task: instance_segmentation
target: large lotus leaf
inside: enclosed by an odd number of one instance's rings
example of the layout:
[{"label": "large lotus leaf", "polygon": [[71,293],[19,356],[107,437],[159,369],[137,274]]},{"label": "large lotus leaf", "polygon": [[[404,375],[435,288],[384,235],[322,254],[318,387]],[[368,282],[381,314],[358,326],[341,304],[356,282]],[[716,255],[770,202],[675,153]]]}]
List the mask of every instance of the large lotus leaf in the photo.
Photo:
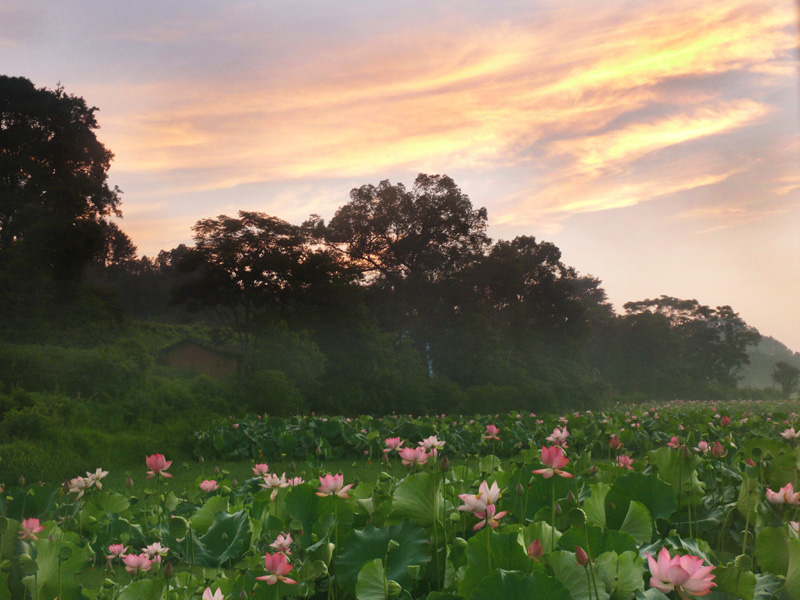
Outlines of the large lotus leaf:
[{"label": "large lotus leaf", "polygon": [[522,542],[523,546],[527,549],[532,542],[538,539],[543,547],[544,552],[551,552],[554,548],[560,538],[562,533],[544,521],[537,521],[529,525],[521,530]]},{"label": "large lotus leaf", "polygon": [[305,484],[291,488],[285,498],[285,509],[291,518],[298,521],[302,524],[302,535],[296,536],[303,546],[310,546],[312,542],[312,534],[316,534],[318,539],[322,539],[332,531],[338,518],[341,537],[353,522],[353,512],[346,500],[333,496],[320,497],[316,495],[314,486]]},{"label": "large lotus leaf", "polygon": [[620,530],[629,534],[635,539],[638,544],[650,543],[653,534],[652,519],[648,510],[642,503],[635,501],[631,501],[629,508]]},{"label": "large lotus leaf", "polygon": [[619,554],[628,551],[637,551],[637,541],[629,534],[621,531],[611,530],[604,530],[592,525],[571,528],[563,534],[558,543],[559,548],[573,553],[578,545],[588,552],[592,557],[596,557],[605,552],[613,551]]},{"label": "large lotus leaf", "polygon": [[36,517],[42,520],[48,518],[54,510],[60,487],[49,485],[34,486],[24,489],[13,487],[5,492],[6,502],[6,516],[22,521],[24,507],[24,519]]},{"label": "large lotus leaf", "polygon": [[715,576],[714,582],[716,585],[715,591],[728,594],[734,598],[740,598],[743,600],[753,600],[757,581],[755,575],[749,570],[742,568],[733,561],[723,566],[716,566],[713,572]]},{"label": "large lotus leaf", "polygon": [[602,482],[594,484],[590,484],[591,493],[590,497],[585,500],[583,504],[583,508],[589,522],[601,527],[606,527],[606,506],[605,501],[612,485]]},{"label": "large lotus leaf", "polygon": [[751,523],[756,518],[757,510],[763,496],[761,489],[761,484],[755,479],[744,476],[743,477],[736,504],[737,510],[746,518],[749,512]]},{"label": "large lotus leaf", "polygon": [[217,515],[214,522],[205,534],[200,539],[212,558],[214,564],[209,566],[222,567],[226,562],[238,559],[250,545],[250,521],[245,509],[232,514],[222,513]]},{"label": "large lotus leaf", "polygon": [[434,523],[434,519],[441,521],[444,503],[441,488],[441,475],[434,473],[418,473],[407,477],[398,484],[392,499],[392,510],[391,517],[397,519],[410,519],[421,525],[426,527]]},{"label": "large lotus leaf", "polygon": [[671,487],[653,474],[646,475],[638,472],[631,472],[617,479],[606,497],[606,515],[608,527],[615,529],[619,529],[624,521],[631,501],[641,502],[648,509],[653,519],[669,519],[678,506]]},{"label": "large lotus leaf", "polygon": [[355,593],[357,600],[389,600],[389,588],[384,568],[381,559],[377,558],[363,565],[358,574],[355,589]]},{"label": "large lotus leaf", "polygon": [[[767,453],[771,454],[775,458],[786,452],[791,452],[791,449],[784,440],[768,438],[750,438],[741,445],[741,456],[744,458],[750,458],[757,459]],[[760,449],[760,453],[757,457],[752,451],[756,448]]]},{"label": "large lotus leaf", "polygon": [[607,588],[611,590],[611,600],[629,600],[635,593],[643,588],[644,565],[642,559],[634,552],[628,551],[618,555],[616,552],[606,552],[597,557],[594,568],[597,576],[604,582]]},{"label": "large lotus leaf", "polygon": [[637,592],[635,596],[635,600],[670,600],[670,597],[655,588],[650,588],[645,591],[641,591]]},{"label": "large lotus leaf", "polygon": [[553,570],[555,576],[569,591],[573,600],[610,600],[610,595],[602,578],[595,571],[595,581],[591,581],[591,571],[577,564],[574,552],[557,551],[547,556],[548,563]]},{"label": "large lotus leaf", "polygon": [[192,528],[202,535],[208,531],[215,519],[217,513],[227,511],[228,501],[226,497],[220,495],[213,496],[207,500],[205,504],[197,510],[190,520]]},{"label": "large lotus leaf", "polygon": [[486,577],[493,573],[497,569],[525,571],[529,568],[531,561],[519,540],[518,532],[501,533],[485,528],[468,540],[466,553],[467,557],[467,565],[464,578],[458,584],[458,594],[465,598],[469,598],[477,585]]},{"label": "large lotus leaf", "polygon": [[165,584],[165,580],[161,579],[141,579],[143,580],[134,581],[125,587],[118,596],[118,600],[162,600]]},{"label": "large lotus leaf", "polygon": [[680,496],[682,505],[688,502],[695,504],[700,503],[705,494],[704,484],[698,478],[697,470],[702,461],[698,455],[691,455],[687,460],[682,453],[665,446],[648,452],[649,461],[658,467],[659,477],[671,485],[676,496]]},{"label": "large lotus leaf", "polygon": [[78,586],[75,576],[88,567],[92,551],[88,548],[82,548],[64,539],[51,541],[47,538],[42,538],[34,542],[37,551],[36,562],[38,569],[35,575],[30,575],[23,578],[23,582],[33,598],[53,598],[60,596],[62,600],[72,600],[80,597]]},{"label": "large lotus leaf", "polygon": [[104,514],[109,518],[117,515],[121,515],[127,511],[129,507],[128,499],[122,494],[108,492],[104,492],[93,497],[92,503],[101,509]]},{"label": "large lotus leaf", "polygon": [[769,486],[776,491],[788,483],[791,482],[797,485],[797,473],[800,468],[800,457],[798,454],[800,447],[794,450],[787,448],[785,453],[770,461],[770,473]]},{"label": "large lotus leaf", "polygon": [[756,537],[755,550],[755,557],[762,572],[768,572],[776,575],[785,576],[787,572],[789,564],[788,536],[786,528],[763,528]]},{"label": "large lotus leaf", "polygon": [[800,600],[800,540],[796,539],[792,539],[788,541],[789,561],[786,577],[785,588],[788,595],[791,600]]},{"label": "large lotus leaf", "polygon": [[[431,551],[430,544],[423,528],[409,520],[399,524],[380,528],[369,526],[362,530],[353,530],[336,560],[336,573],[343,586],[353,590],[363,566],[371,560],[386,558],[386,574],[388,579],[396,581],[406,589],[411,589],[413,582],[408,572],[408,566],[419,565],[423,568],[431,559]],[[386,557],[391,539],[399,544]]]},{"label": "large lotus leaf", "polygon": [[769,573],[770,574],[757,574],[753,600],[771,600],[777,597],[776,594],[783,586],[783,581],[773,574]]},{"label": "large lotus leaf", "polygon": [[572,600],[569,591],[556,579],[541,572],[535,572],[531,574],[526,574],[514,571],[498,570],[484,578],[471,594],[470,600],[488,600],[526,598],[545,598],[549,600]]}]

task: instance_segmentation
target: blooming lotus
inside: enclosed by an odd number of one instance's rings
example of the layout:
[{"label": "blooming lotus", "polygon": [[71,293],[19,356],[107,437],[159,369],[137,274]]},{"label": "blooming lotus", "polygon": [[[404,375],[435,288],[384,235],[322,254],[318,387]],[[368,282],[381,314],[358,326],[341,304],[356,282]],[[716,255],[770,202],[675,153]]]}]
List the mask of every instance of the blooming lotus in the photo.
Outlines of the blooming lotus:
[{"label": "blooming lotus", "polygon": [[346,492],[353,487],[353,484],[343,485],[343,475],[341,474],[333,475],[327,474],[324,476],[319,476],[320,485],[317,489],[316,496],[326,496],[335,495],[342,498],[349,498],[349,496]]},{"label": "blooming lotus", "polygon": [[289,555],[291,555],[290,547],[293,542],[290,532],[285,534],[279,534],[274,542],[269,545],[274,549]]},{"label": "blooming lotus", "polygon": [[424,447],[411,448],[407,447],[400,450],[399,454],[403,465],[409,467],[414,464],[423,465],[427,463],[429,456]]},{"label": "blooming lotus", "polygon": [[770,489],[766,489],[766,497],[769,502],[775,504],[779,504],[800,505],[800,492],[794,492],[792,483],[791,482],[780,488],[779,492],[775,492]]},{"label": "blooming lotus", "polygon": [[795,431],[794,427],[790,427],[779,434],[786,440],[797,438],[800,437],[800,432]]},{"label": "blooming lotus", "polygon": [[437,457],[438,455],[438,450],[442,448],[447,443],[444,441],[438,440],[437,436],[434,435],[424,439],[418,443],[418,447],[422,448],[429,452],[432,456]]},{"label": "blooming lotus", "polygon": [[101,480],[107,476],[110,472],[102,470],[102,468],[97,468],[94,473],[87,472],[87,477],[85,478],[87,482],[87,487],[94,485],[99,489],[102,489],[102,485]]},{"label": "blooming lotus", "polygon": [[666,445],[671,448],[674,449],[678,449],[680,446],[679,437],[677,436],[672,436],[670,440]]},{"label": "blooming lotus", "polygon": [[631,464],[635,461],[629,456],[625,455],[619,455],[616,459],[616,466],[621,468],[625,468],[630,470],[634,470]]},{"label": "blooming lotus", "polygon": [[252,471],[255,476],[262,477],[269,473],[269,468],[268,464],[264,463],[260,463],[252,467]]},{"label": "blooming lotus", "polygon": [[304,482],[303,478],[299,476],[297,477],[288,479],[286,482],[288,487],[292,487],[303,484]]},{"label": "blooming lotus", "polygon": [[219,485],[217,481],[213,480],[204,480],[198,485],[203,492],[208,493],[215,491],[219,489]]},{"label": "blooming lotus", "polygon": [[212,595],[211,588],[207,587],[202,596],[202,600],[224,600],[224,596],[219,587]]},{"label": "blooming lotus", "polygon": [[495,440],[499,441],[501,439],[498,437],[499,429],[495,425],[491,424],[486,426],[486,431],[487,435],[483,436],[483,439],[490,440]]},{"label": "blooming lotus", "polygon": [[486,510],[487,506],[491,504],[496,504],[501,495],[501,490],[495,481],[490,488],[485,480],[479,485],[479,492],[477,495],[465,494],[460,494],[458,497],[465,503],[457,508],[458,510],[472,512],[476,514]]},{"label": "blooming lotus", "polygon": [[568,464],[571,460],[564,456],[563,449],[559,446],[548,447],[542,446],[541,451],[541,461],[546,468],[544,469],[533,470],[532,473],[542,475],[546,478],[550,478],[557,474],[562,477],[569,478],[574,478],[572,474],[563,471],[560,469]]},{"label": "blooming lotus", "polygon": [[159,541],[155,543],[151,544],[142,549],[143,553],[154,561],[160,564],[162,560],[162,558],[166,556],[169,550],[169,547],[162,547]]},{"label": "blooming lotus", "polygon": [[509,511],[502,511],[498,513],[496,511],[497,508],[495,504],[487,504],[485,511],[478,512],[474,513],[474,516],[481,520],[472,529],[475,531],[479,530],[487,524],[493,529],[497,528],[499,524],[498,520],[505,516]]},{"label": "blooming lotus", "polygon": [[552,434],[546,438],[546,440],[558,446],[566,448],[566,440],[570,435],[566,425],[563,428],[555,427]]},{"label": "blooming lotus", "polygon": [[703,566],[703,559],[692,555],[678,556],[672,557],[666,548],[662,547],[657,561],[647,552],[649,568],[651,574],[650,585],[663,593],[667,593],[674,589],[686,591],[695,596],[701,596],[709,594],[712,587],[717,586],[713,581],[715,575],[711,574],[714,566]]},{"label": "blooming lotus", "polygon": [[86,478],[79,476],[69,480],[68,487],[68,493],[73,493],[77,494],[76,500],[81,498],[85,492],[91,485],[90,481]]},{"label": "blooming lotus", "polygon": [[25,519],[21,522],[22,529],[19,533],[19,539],[22,540],[27,539],[36,540],[39,538],[35,535],[44,530],[44,526],[40,525],[40,522],[38,518],[31,518]]},{"label": "blooming lotus", "polygon": [[704,454],[708,454],[711,449],[711,448],[708,442],[704,441],[699,441],[697,446],[693,449],[699,453]]},{"label": "blooming lotus", "polygon": [[609,446],[614,450],[618,450],[622,448],[623,444],[619,437],[614,433],[608,441]]},{"label": "blooming lotus", "polygon": [[148,572],[152,566],[152,562],[146,552],[138,555],[134,554],[128,554],[123,557],[123,562],[125,565],[125,570],[132,574],[139,572]]},{"label": "blooming lotus", "polygon": [[270,575],[256,577],[256,580],[262,581],[266,581],[268,585],[275,585],[279,580],[289,584],[298,584],[295,580],[285,577],[289,573],[292,571],[292,567],[288,562],[286,555],[280,552],[272,554],[266,552],[265,559],[265,568]]},{"label": "blooming lotus", "polygon": [[391,437],[384,440],[386,447],[383,451],[384,455],[391,452],[399,452],[400,448],[403,446],[404,442],[400,437]]},{"label": "blooming lotus", "polygon": [[162,476],[166,478],[173,478],[171,474],[165,472],[171,465],[173,461],[166,461],[164,454],[154,454],[146,457],[146,466],[150,469],[147,473],[147,479],[148,479],[158,476]]},{"label": "blooming lotus", "polygon": [[108,561],[117,558],[123,558],[129,547],[127,547],[120,543],[121,544],[112,544],[108,546],[108,550],[110,554],[106,557]]}]

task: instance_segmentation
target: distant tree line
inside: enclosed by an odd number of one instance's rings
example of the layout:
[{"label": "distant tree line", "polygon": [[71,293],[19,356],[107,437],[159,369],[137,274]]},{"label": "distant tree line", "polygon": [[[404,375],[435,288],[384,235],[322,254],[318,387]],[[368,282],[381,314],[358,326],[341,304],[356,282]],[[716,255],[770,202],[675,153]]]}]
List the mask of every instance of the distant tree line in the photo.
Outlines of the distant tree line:
[{"label": "distant tree line", "polygon": [[120,191],[106,183],[112,154],[96,138],[95,108],[63,91],[37,88],[25,78],[0,77],[0,301],[3,313],[2,334],[6,341],[54,340],[55,332],[78,331],[85,345],[112,335],[132,319],[166,323],[197,322],[207,325],[216,337],[242,347],[246,361],[237,382],[242,398],[258,398],[268,387],[285,389],[295,409],[337,412],[377,412],[460,408],[488,412],[514,407],[544,408],[563,403],[585,406],[617,396],[649,398],[711,398],[733,394],[738,369],[747,362],[746,349],[761,337],[728,306],[712,307],[667,296],[625,304],[622,316],[614,313],[598,280],[563,263],[557,246],[529,235],[494,241],[487,236],[488,216],[446,175],[419,175],[410,188],[387,181],[355,188],[328,223],[315,214],[299,226],[256,211],[200,219],[192,228],[194,243],[140,258],[129,237],[109,218],[120,215]]}]

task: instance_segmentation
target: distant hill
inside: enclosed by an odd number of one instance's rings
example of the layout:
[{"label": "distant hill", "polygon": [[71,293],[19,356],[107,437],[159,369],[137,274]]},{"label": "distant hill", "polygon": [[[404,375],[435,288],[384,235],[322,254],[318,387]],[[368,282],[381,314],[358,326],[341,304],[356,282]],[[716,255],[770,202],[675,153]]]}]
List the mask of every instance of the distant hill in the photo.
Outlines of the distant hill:
[{"label": "distant hill", "polygon": [[756,347],[751,347],[748,351],[750,364],[744,366],[740,374],[739,387],[766,388],[773,388],[772,372],[776,363],[783,361],[800,369],[800,353],[794,352],[774,338],[764,336]]}]

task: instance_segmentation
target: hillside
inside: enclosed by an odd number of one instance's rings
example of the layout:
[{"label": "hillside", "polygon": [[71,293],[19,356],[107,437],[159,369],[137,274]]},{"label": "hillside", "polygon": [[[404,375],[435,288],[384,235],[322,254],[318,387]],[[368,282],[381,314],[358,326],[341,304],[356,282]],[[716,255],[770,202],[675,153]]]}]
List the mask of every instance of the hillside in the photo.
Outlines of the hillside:
[{"label": "hillside", "polygon": [[748,350],[750,364],[744,366],[740,374],[739,387],[769,388],[773,386],[772,374],[775,363],[783,361],[800,369],[800,353],[794,352],[777,340],[771,337],[762,337],[760,343],[755,347]]}]

